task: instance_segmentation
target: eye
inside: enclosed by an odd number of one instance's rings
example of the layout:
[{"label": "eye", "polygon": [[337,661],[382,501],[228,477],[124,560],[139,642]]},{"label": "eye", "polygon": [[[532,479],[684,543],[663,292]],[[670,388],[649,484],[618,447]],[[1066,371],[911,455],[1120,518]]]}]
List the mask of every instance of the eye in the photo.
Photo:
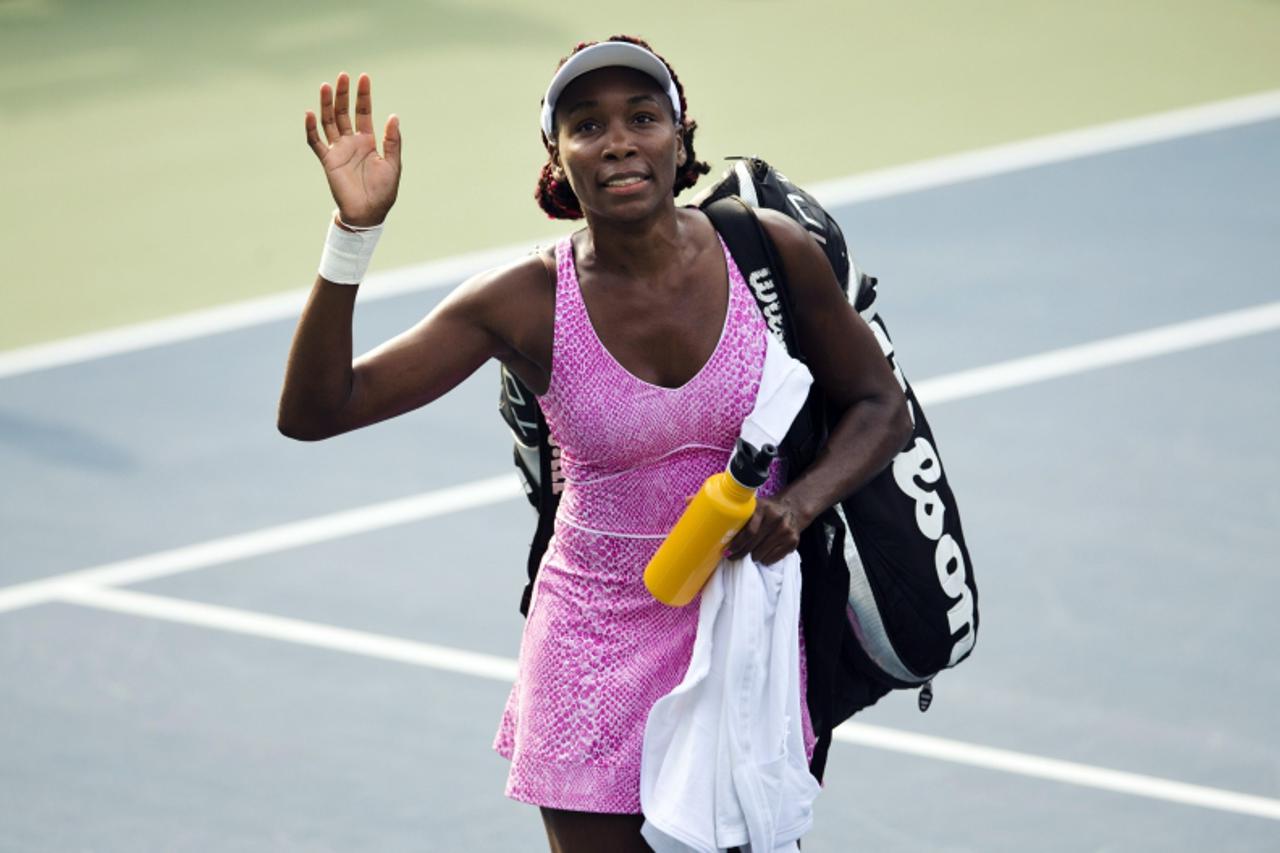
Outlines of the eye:
[{"label": "eye", "polygon": [[646,124],[653,123],[658,120],[655,114],[647,112],[636,113],[633,119],[636,123]]},{"label": "eye", "polygon": [[600,127],[600,123],[595,118],[586,118],[574,125],[573,130],[574,134],[591,133]]}]

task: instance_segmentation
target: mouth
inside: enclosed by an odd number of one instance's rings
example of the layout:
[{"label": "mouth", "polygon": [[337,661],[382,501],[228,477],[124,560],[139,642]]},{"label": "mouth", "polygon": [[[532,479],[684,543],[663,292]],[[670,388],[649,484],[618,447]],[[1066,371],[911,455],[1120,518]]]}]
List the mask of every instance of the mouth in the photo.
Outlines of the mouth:
[{"label": "mouth", "polygon": [[650,182],[649,176],[639,173],[625,173],[614,175],[602,182],[602,186],[610,193],[625,194],[637,191]]}]

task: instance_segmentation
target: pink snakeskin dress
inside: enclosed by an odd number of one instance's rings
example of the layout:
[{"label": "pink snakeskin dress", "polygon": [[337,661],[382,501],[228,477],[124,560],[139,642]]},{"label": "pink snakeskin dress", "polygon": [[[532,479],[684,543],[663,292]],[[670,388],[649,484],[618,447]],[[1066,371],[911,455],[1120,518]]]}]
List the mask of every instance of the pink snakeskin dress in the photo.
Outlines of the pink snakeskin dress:
[{"label": "pink snakeskin dress", "polygon": [[[681,609],[657,603],[642,582],[643,569],[683,510],[685,497],[694,494],[708,476],[724,470],[743,421],[753,407],[764,361],[767,327],[735,263],[721,240],[728,273],[729,300],[724,327],[713,355],[694,377],[677,389],[641,381],[620,365],[600,342],[589,319],[577,279],[570,237],[556,245],[557,278],[552,377],[540,403],[554,439],[559,445],[565,484],[552,538],[537,577],[520,650],[518,671],[493,748],[512,762],[505,793],[516,800],[563,810],[640,814],[639,779],[644,727],[652,705],[682,681],[690,659],[699,613],[699,598]],[[775,494],[782,482],[777,463],[761,495]],[[810,752],[814,740],[805,708],[803,725]]]}]

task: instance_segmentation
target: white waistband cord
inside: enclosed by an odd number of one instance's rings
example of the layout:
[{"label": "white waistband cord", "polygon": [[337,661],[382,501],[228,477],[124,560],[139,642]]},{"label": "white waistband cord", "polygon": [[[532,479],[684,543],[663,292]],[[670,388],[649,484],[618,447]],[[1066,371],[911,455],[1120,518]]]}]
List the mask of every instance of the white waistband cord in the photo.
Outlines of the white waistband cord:
[{"label": "white waistband cord", "polygon": [[366,275],[375,248],[383,230],[383,224],[367,227],[350,226],[340,227],[338,223],[338,215],[336,209],[330,220],[330,224],[318,271],[320,276],[330,282],[347,285],[358,285]]},{"label": "white waistband cord", "polygon": [[601,530],[584,526],[568,519],[563,514],[556,517],[557,523],[580,531],[597,535],[628,539],[647,540],[663,540],[669,535],[665,533],[651,534],[629,533]]}]

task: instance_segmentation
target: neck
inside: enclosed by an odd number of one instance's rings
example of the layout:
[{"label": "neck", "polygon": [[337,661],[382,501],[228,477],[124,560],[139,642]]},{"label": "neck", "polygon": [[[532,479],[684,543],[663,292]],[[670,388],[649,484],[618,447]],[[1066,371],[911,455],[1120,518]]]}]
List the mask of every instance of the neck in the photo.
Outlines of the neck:
[{"label": "neck", "polygon": [[662,206],[652,217],[634,221],[601,220],[586,213],[588,227],[580,253],[580,259],[584,264],[628,276],[649,277],[679,262],[679,248],[685,227],[674,204]]}]

